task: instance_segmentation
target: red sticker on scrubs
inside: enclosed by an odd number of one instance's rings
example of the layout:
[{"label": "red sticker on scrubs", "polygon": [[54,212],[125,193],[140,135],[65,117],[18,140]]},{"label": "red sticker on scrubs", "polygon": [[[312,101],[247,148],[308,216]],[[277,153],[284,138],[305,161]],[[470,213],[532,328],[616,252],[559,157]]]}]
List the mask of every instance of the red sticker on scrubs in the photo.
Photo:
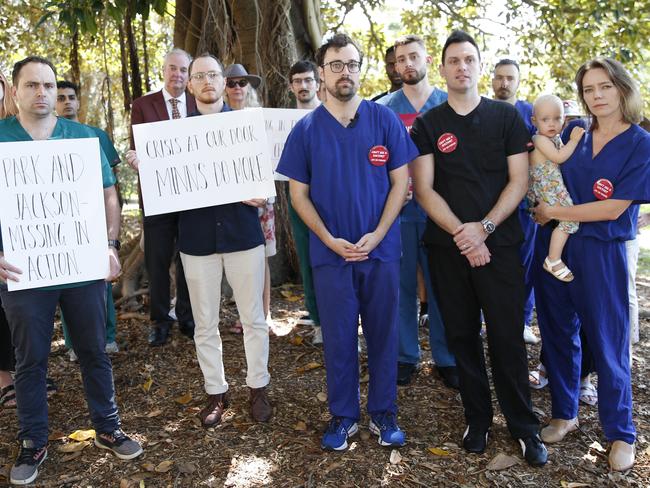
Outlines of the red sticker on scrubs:
[{"label": "red sticker on scrubs", "polygon": [[388,162],[389,156],[389,151],[385,146],[381,145],[376,145],[370,149],[368,157],[371,164],[375,166],[384,166]]},{"label": "red sticker on scrubs", "polygon": [[605,200],[610,198],[613,194],[614,188],[610,180],[603,178],[596,180],[593,186],[593,193],[595,197],[599,200]]},{"label": "red sticker on scrubs", "polygon": [[443,153],[450,153],[454,151],[457,147],[458,143],[458,139],[454,134],[450,133],[444,133],[438,138],[437,145],[438,149]]}]

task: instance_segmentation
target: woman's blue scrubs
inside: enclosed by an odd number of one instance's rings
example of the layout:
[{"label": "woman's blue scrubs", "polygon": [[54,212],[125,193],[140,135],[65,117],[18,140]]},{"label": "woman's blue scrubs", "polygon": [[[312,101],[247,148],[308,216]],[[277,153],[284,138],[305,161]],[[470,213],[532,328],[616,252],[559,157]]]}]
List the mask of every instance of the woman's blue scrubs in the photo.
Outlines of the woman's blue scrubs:
[{"label": "woman's blue scrubs", "polygon": [[[552,417],[566,420],[575,418],[578,413],[581,353],[579,331],[581,323],[591,348],[598,377],[598,404],[600,419],[606,438],[610,441],[621,440],[632,444],[635,440],[635,430],[632,419],[632,403],[629,352],[629,317],[625,242],[636,235],[636,222],[631,218],[635,210],[633,204],[615,221],[584,222],[566,244],[563,259],[576,278],[570,283],[561,282],[542,269],[543,260],[547,255],[552,228],[549,224],[538,230],[535,251],[534,274],[537,315],[544,345],[545,365],[548,372],[552,398]],[[605,145],[593,159],[592,132],[587,132],[569,160],[561,166],[564,180],[575,205],[611,198],[642,203],[650,201],[650,135],[635,124]]]}]

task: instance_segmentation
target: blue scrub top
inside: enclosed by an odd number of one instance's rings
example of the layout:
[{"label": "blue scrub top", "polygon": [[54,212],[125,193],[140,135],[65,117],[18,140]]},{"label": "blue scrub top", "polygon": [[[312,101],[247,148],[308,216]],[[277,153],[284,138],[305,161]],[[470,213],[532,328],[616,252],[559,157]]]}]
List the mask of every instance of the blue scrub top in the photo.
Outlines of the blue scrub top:
[{"label": "blue scrub top", "polygon": [[[391,186],[389,172],[406,164],[418,156],[418,152],[401,121],[391,110],[373,102],[363,100],[357,110],[357,123],[347,127],[340,124],[322,104],[299,121],[288,136],[277,170],[281,174],[310,186],[310,198],[324,224],[333,236],[355,243],[364,235],[375,230],[380,220]],[[393,261],[401,258],[399,220],[397,218],[379,245],[370,253],[369,258],[384,261]],[[344,259],[329,249],[310,230],[310,258],[312,267],[325,265],[342,266],[347,264]],[[370,161],[370,152],[374,146],[384,146],[389,152],[388,161],[382,165],[373,165]]]},{"label": "blue scrub top", "polygon": [[537,129],[533,124],[531,119],[533,112],[533,108],[532,104],[518,99],[515,103],[515,107],[521,116],[531,136],[537,133]]},{"label": "blue scrub top", "polygon": [[[415,109],[401,89],[387,95],[376,102],[390,108],[397,114],[417,114],[425,112],[439,105],[447,100],[447,93],[441,90],[434,88],[434,89],[420,112]],[[418,205],[415,199],[411,199],[402,209],[400,215],[401,221],[406,222],[426,222],[427,218],[426,214],[422,208]]]},{"label": "blue scrub top", "polygon": [[594,184],[601,179],[609,180],[614,189],[610,198],[621,200],[631,200],[635,202],[615,221],[582,222],[575,236],[590,237],[605,241],[617,240],[622,241],[634,239],[636,234],[636,217],[638,210],[634,204],[650,202],[650,135],[637,125],[631,125],[628,129],[607,143],[597,155],[592,158],[593,150],[592,132],[586,132],[572,155],[561,167],[563,179],[575,205],[597,201],[594,191]]}]

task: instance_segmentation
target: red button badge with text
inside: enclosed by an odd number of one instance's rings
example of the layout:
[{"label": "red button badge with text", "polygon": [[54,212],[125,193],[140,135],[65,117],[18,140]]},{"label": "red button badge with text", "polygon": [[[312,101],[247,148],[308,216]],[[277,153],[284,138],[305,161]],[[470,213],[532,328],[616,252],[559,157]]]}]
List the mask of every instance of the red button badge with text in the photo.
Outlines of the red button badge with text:
[{"label": "red button badge with text", "polygon": [[384,166],[388,162],[390,154],[388,150],[385,146],[381,145],[376,145],[371,148],[369,152],[368,158],[371,164],[375,166]]},{"label": "red button badge with text", "polygon": [[610,180],[604,178],[600,178],[594,183],[593,188],[593,193],[595,197],[599,200],[604,200],[608,199],[612,196],[614,189],[613,185]]},{"label": "red button badge with text", "polygon": [[450,133],[444,133],[438,138],[437,145],[438,149],[443,153],[451,153],[457,148],[458,144],[458,138],[454,134]]}]

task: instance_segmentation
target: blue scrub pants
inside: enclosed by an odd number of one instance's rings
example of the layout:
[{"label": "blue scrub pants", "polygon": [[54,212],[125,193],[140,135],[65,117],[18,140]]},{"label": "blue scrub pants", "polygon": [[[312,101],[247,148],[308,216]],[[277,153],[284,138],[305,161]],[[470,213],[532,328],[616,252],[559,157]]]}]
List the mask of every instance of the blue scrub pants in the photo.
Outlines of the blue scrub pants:
[{"label": "blue scrub pants", "polygon": [[574,419],[578,414],[581,356],[579,329],[583,329],[590,346],[598,379],[598,410],[604,434],[609,441],[622,440],[628,443],[635,442],[635,428],[632,421],[632,401],[629,353],[629,320],[626,251],[623,241],[606,241],[574,235],[567,242],[563,259],[571,269],[575,277],[571,283],[562,283],[541,268],[547,254],[552,228],[547,226],[538,230],[534,269],[538,319],[544,347],[544,356],[552,398],[552,418]]},{"label": "blue scrub pants", "polygon": [[402,245],[402,255],[400,267],[399,314],[399,346],[398,361],[402,363],[417,364],[420,359],[417,298],[417,267],[419,263],[423,273],[427,293],[429,324],[429,341],[433,360],[437,366],[444,367],[455,366],[455,358],[448,350],[444,327],[431,282],[426,247],[422,244],[422,239],[426,226],[426,222],[409,222],[402,220],[400,224]]},{"label": "blue scrub pants", "polygon": [[399,261],[385,262],[372,259],[366,261],[351,263],[341,266],[320,266],[313,268],[314,285],[321,320],[330,412],[333,417],[343,417],[360,420],[360,413],[358,346],[357,328],[360,315],[367,347],[369,378],[367,409],[370,415],[397,411],[397,321],[399,285]]},{"label": "blue scrub pants", "polygon": [[529,326],[532,324],[535,302],[533,286],[532,268],[535,240],[537,225],[532,219],[528,211],[527,206],[523,209],[520,205],[518,209],[518,214],[524,235],[524,240],[520,249],[520,254],[525,273],[524,281],[525,285],[524,325]]},{"label": "blue scrub pants", "polygon": [[32,440],[36,446],[45,446],[48,440],[48,410],[46,384],[46,377],[56,308],[58,303],[66,315],[73,346],[79,360],[86,399],[94,429],[99,433],[111,432],[121,426],[115,398],[111,363],[105,351],[106,317],[105,282],[101,280],[77,287],[51,290],[35,289],[8,292],[6,285],[0,285],[0,295],[11,330],[16,359],[15,386],[19,427],[18,440]]}]

